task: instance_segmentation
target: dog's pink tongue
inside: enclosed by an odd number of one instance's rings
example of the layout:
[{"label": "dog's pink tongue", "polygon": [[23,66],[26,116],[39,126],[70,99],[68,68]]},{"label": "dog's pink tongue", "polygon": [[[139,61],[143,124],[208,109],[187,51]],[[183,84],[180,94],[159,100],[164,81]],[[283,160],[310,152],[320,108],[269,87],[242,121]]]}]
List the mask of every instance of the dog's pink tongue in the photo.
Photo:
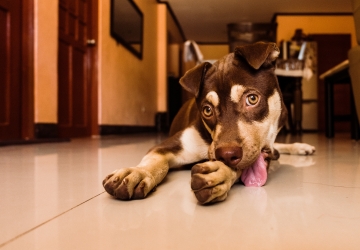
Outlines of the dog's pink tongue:
[{"label": "dog's pink tongue", "polygon": [[266,183],[267,177],[267,162],[263,159],[265,158],[264,153],[261,153],[259,157],[254,164],[250,167],[244,170],[241,175],[241,179],[245,186],[250,187],[258,187],[262,186]]}]

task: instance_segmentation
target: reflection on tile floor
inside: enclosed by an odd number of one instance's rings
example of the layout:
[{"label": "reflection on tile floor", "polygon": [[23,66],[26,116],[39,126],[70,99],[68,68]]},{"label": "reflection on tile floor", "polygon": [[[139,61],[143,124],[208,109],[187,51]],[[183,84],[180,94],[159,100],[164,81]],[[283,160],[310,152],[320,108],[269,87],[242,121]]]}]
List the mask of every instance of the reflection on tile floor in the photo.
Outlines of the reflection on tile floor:
[{"label": "reflection on tile floor", "polygon": [[0,202],[0,249],[210,249],[360,249],[360,144],[350,140],[349,134],[339,134],[332,140],[326,139],[324,135],[306,134],[301,137],[281,137],[280,141],[303,141],[314,145],[317,149],[315,156],[298,156],[282,155],[279,161],[272,163],[267,185],[260,188],[247,188],[239,184],[233,186],[227,201],[209,206],[202,206],[198,204],[190,188],[190,171],[171,171],[161,186],[146,199],[126,202],[116,200],[105,193],[101,184],[103,178],[115,169],[130,166],[135,166],[150,147],[162,140],[164,136],[154,135],[107,137],[100,139],[75,139],[70,142],[4,147],[0,148],[0,191],[2,195]]}]

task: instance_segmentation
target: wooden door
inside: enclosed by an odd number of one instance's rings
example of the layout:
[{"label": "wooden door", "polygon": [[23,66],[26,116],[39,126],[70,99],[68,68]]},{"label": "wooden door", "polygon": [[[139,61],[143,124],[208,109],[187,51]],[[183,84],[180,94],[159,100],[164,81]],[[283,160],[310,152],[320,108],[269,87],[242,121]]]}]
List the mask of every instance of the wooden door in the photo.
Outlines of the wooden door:
[{"label": "wooden door", "polygon": [[90,49],[87,45],[87,41],[90,37],[91,33],[90,16],[92,15],[91,8],[92,0],[59,0],[59,39],[58,62],[58,113],[59,137],[72,137],[87,136],[91,135],[91,117],[92,113],[91,104],[92,99],[91,92],[91,79],[89,70],[92,63]]},{"label": "wooden door", "polygon": [[21,91],[20,87],[21,83],[21,53],[21,0],[0,0],[0,140],[12,140],[21,138]]},{"label": "wooden door", "polygon": [[[348,58],[348,52],[351,47],[351,34],[311,34],[311,37],[317,42],[318,66],[318,76],[324,73],[331,68],[342,62]],[[335,106],[334,114],[340,116],[349,116],[351,111],[350,100],[350,85],[347,84],[334,85],[334,97]],[[319,131],[324,132],[325,130],[325,88],[324,81],[318,78],[318,127]],[[337,132],[350,131],[350,120],[344,120],[344,121],[335,123],[335,131]]]}]

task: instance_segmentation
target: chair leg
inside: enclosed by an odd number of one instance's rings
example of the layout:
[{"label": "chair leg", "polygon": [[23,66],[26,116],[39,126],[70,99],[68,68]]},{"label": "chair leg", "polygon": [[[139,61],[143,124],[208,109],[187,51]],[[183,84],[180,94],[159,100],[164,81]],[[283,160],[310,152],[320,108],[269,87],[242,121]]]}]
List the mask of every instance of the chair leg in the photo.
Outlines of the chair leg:
[{"label": "chair leg", "polygon": [[290,130],[291,133],[294,134],[296,133],[295,128],[293,121],[292,115],[291,104],[292,103],[289,102],[285,103],[285,105],[288,111],[288,123]]},{"label": "chair leg", "polygon": [[357,114],[354,100],[353,95],[351,92],[351,127],[351,139],[358,140],[360,139],[360,127],[358,118]]}]

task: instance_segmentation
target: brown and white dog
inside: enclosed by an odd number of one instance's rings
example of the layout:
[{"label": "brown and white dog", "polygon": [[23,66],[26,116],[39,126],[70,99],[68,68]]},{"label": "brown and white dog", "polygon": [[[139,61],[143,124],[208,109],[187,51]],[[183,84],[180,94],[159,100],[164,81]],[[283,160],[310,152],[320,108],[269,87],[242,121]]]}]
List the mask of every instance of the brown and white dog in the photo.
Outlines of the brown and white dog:
[{"label": "brown and white dog", "polygon": [[124,168],[116,171],[106,177],[103,182],[103,186],[108,193],[121,200],[145,198],[166,176],[170,168],[175,168],[190,164],[195,164],[191,171],[191,187],[196,197],[201,204],[216,202],[225,200],[232,185],[239,179],[247,186],[261,186],[265,184],[267,179],[267,172],[271,159],[278,159],[280,153],[307,155],[315,153],[315,147],[304,143],[284,144],[275,143],[276,136],[286,121],[287,114],[274,70],[279,51],[275,43],[258,43],[237,47],[234,53],[229,54],[213,64],[205,62],[188,71],[179,81],[183,88],[193,94],[194,98],[185,103],[175,118],[170,130],[170,137],[150,150],[136,167]]}]

